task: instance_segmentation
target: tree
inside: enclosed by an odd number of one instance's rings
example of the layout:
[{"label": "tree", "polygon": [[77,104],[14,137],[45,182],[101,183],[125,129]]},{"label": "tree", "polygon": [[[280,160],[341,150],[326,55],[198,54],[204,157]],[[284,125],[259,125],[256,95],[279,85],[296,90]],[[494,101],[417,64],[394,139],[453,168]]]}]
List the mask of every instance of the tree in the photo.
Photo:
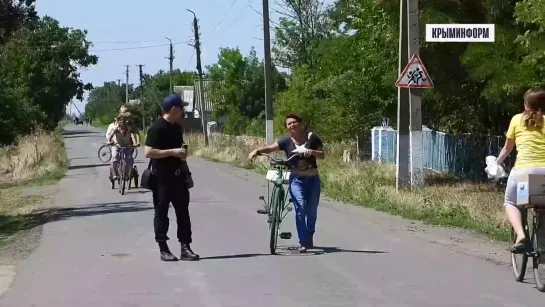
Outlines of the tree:
[{"label": "tree", "polygon": [[311,69],[315,67],[316,63],[316,49],[319,44],[320,40],[328,38],[330,32],[329,23],[323,1],[319,0],[282,0],[277,3],[281,8],[277,11],[282,17],[279,18],[279,24],[274,28],[275,34],[275,41],[273,49],[276,64],[281,67],[290,68],[303,65],[307,66]]},{"label": "tree", "polygon": [[[254,48],[252,48],[249,55],[244,57],[238,48],[221,48],[219,54],[217,63],[207,67],[208,72],[208,76],[212,82],[211,90],[211,96],[214,106],[214,112],[213,116],[217,119],[223,117],[228,119],[225,129],[226,132],[235,134],[248,133],[261,135],[264,131],[264,112],[265,108],[264,93],[264,63],[258,59]],[[278,92],[284,90],[286,86],[284,77],[274,70],[273,77],[274,92]],[[247,131],[248,127],[252,127],[252,131]]]},{"label": "tree", "polygon": [[13,0],[0,1],[0,44],[5,43],[8,38],[17,30],[25,26],[29,26],[30,25],[38,20],[38,16],[35,10],[35,0],[18,0],[17,2]]},{"label": "tree", "polygon": [[[143,86],[134,87],[131,83],[129,86],[129,99],[140,99],[140,104],[127,106],[135,121],[141,128],[142,118],[145,118],[146,124],[152,121],[161,113],[160,102],[169,94],[170,78],[170,74],[162,70],[153,75],[143,74]],[[90,92],[86,108],[86,114],[103,124],[110,123],[118,113],[120,108],[125,102],[125,85],[118,86],[115,82],[105,82],[103,85],[95,88]],[[193,85],[195,77],[195,73],[186,71],[174,70],[172,76],[174,85]]]},{"label": "tree", "polygon": [[[16,30],[0,49],[0,88],[3,88],[2,99],[6,105],[0,113],[0,125],[2,133],[0,137],[0,144],[11,143],[18,134],[27,133],[38,127],[46,129],[52,129],[56,127],[59,120],[64,116],[65,108],[72,98],[82,99],[83,91],[91,89],[91,85],[83,83],[77,70],[82,67],[88,67],[97,63],[98,57],[89,54],[90,42],[86,40],[86,32],[60,26],[54,18],[45,17],[28,26]],[[13,118],[19,120],[14,123]]]}]

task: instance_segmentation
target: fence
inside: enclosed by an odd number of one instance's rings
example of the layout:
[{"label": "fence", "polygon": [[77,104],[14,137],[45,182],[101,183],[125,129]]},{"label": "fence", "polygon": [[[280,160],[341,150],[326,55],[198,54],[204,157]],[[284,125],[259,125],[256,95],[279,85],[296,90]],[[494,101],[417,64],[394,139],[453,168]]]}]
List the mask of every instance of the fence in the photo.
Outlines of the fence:
[{"label": "fence", "polygon": [[[474,180],[481,180],[486,179],[485,166],[485,157],[489,155],[497,156],[504,144],[505,140],[505,136],[475,135],[470,134],[458,135],[452,135],[441,132],[433,131],[424,127],[422,133],[423,158],[424,168],[433,170],[438,172],[449,173],[459,177]],[[397,131],[389,127],[376,127],[371,130],[372,152],[372,160],[381,161],[392,163],[396,162]],[[509,170],[516,156],[515,152],[504,162]]]}]

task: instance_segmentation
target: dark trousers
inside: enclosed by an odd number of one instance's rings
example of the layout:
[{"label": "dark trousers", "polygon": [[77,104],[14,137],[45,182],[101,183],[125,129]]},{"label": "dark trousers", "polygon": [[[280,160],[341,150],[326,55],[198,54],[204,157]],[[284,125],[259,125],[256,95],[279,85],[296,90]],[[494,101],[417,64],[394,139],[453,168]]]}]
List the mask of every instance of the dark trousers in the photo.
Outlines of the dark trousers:
[{"label": "dark trousers", "polygon": [[157,183],[152,191],[153,195],[153,200],[155,212],[154,219],[155,240],[158,242],[165,242],[169,239],[167,235],[169,227],[168,209],[171,202],[175,211],[177,223],[177,239],[183,244],[190,244],[192,240],[191,224],[189,210],[190,193],[185,182],[185,176],[180,176],[162,179],[158,178]]}]

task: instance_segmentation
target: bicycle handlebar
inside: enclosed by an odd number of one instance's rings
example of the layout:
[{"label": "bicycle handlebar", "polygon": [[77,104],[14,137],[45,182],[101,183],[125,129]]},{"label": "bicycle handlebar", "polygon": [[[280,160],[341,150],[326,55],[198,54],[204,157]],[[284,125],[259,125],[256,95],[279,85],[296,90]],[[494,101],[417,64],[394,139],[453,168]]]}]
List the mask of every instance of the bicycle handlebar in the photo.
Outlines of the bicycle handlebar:
[{"label": "bicycle handlebar", "polygon": [[259,155],[263,156],[267,156],[269,159],[277,163],[286,163],[290,161],[292,159],[297,156],[300,156],[300,154],[296,154],[292,156],[286,160],[279,159],[275,158],[268,154],[264,153],[260,154]]},{"label": "bicycle handlebar", "polygon": [[139,146],[133,145],[125,147],[117,146],[117,144],[113,144],[113,145],[118,147],[118,148],[122,150],[127,149],[136,148]]}]

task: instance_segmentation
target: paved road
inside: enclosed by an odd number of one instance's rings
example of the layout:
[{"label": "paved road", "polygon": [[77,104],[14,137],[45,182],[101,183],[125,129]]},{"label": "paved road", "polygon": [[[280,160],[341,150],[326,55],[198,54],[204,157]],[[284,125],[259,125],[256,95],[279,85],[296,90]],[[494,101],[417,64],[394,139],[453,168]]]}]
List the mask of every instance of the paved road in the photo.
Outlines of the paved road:
[{"label": "paved road", "polygon": [[[127,306],[162,307],[185,306],[198,307],[313,306],[457,306],[539,306],[545,299],[545,295],[535,290],[531,277],[526,284],[513,281],[510,267],[501,261],[508,260],[504,248],[473,237],[464,232],[424,226],[370,210],[324,201],[320,208],[316,244],[323,247],[323,253],[300,255],[288,247],[297,245],[295,238],[282,242],[282,255],[268,256],[268,230],[263,216],[254,213],[263,189],[261,176],[224,165],[191,158],[190,165],[195,175],[196,186],[192,191],[191,210],[194,228],[194,250],[204,258],[198,262],[161,263],[153,237],[151,194],[136,189],[123,196],[109,188],[108,171],[96,158],[96,152],[103,139],[101,130],[95,128],[67,126],[73,132],[65,137],[72,166],[66,178],[61,181],[56,201],[57,206],[64,207],[61,218],[44,226],[41,244],[29,258],[20,263],[14,284],[0,300],[1,307],[122,307]],[[293,213],[285,223],[293,231]],[[172,250],[178,250],[175,240],[170,240]],[[171,227],[170,237],[175,238],[175,228]],[[145,162],[140,160],[139,169],[145,168]]]}]

